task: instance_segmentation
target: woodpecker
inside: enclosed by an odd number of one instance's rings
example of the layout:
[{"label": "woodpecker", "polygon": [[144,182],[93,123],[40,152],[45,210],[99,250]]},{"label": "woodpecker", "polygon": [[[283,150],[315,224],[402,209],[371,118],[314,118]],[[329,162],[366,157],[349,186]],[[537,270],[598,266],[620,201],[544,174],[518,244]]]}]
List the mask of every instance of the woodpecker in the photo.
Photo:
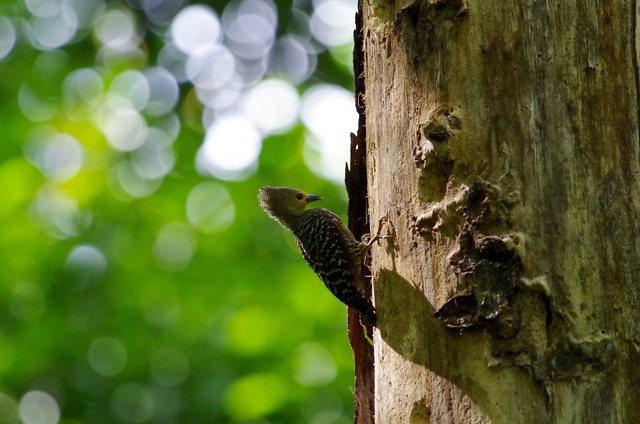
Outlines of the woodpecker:
[{"label": "woodpecker", "polygon": [[261,206],[268,215],[294,234],[298,246],[306,262],[335,297],[348,306],[357,309],[371,325],[376,326],[376,312],[371,300],[359,291],[358,287],[361,276],[361,265],[370,247],[379,237],[372,238],[368,243],[358,242],[336,214],[322,208],[306,209],[307,204],[322,199],[320,195],[308,194],[294,188],[266,186],[260,189],[258,197]]}]

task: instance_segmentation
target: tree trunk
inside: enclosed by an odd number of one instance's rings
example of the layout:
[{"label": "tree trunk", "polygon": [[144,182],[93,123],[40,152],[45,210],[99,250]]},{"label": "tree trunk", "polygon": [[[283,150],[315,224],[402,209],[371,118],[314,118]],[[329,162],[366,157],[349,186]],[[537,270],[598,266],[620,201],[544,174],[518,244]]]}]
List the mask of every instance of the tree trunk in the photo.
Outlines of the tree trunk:
[{"label": "tree trunk", "polygon": [[[636,27],[637,1],[586,1],[423,0],[392,2],[360,2],[364,86],[358,88],[359,100],[365,100],[360,137],[366,132],[366,154],[368,211],[372,232],[383,215],[390,219],[383,232],[391,236],[373,249],[371,273],[379,327],[373,332],[375,384],[356,386],[358,421],[384,423],[640,423],[640,371],[639,218],[639,81]],[[360,362],[358,372],[366,377],[372,368]]]}]

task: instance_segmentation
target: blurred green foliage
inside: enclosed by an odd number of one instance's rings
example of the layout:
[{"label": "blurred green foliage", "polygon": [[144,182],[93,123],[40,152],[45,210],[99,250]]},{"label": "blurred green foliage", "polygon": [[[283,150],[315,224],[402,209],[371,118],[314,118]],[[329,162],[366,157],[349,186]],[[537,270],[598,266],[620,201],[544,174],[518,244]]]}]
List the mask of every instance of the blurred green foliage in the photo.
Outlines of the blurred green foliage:
[{"label": "blurred green foliage", "polygon": [[[157,24],[151,25],[135,2],[107,2],[103,8],[122,7],[135,15],[142,30],[140,45],[147,57],[132,57],[108,66],[96,62],[99,46],[91,27],[63,46],[48,50],[34,47],[27,36],[19,37],[12,51],[0,64],[0,112],[3,116],[0,149],[0,259],[0,423],[223,423],[344,423],[352,421],[353,364],[346,333],[345,307],[333,298],[305,265],[291,235],[267,217],[257,204],[257,189],[263,185],[289,185],[326,196],[323,206],[344,216],[346,205],[344,187],[314,175],[303,161],[306,128],[299,122],[286,132],[265,137],[256,169],[233,182],[219,180],[197,171],[194,160],[205,135],[198,117],[202,110],[189,83],[180,84],[180,98],[174,109],[182,125],[172,146],[175,163],[162,179],[140,183],[156,185],[143,195],[132,195],[117,184],[123,163],[138,152],[115,150],[86,115],[71,116],[61,112],[64,82],[75,70],[97,68],[107,82],[124,69],[143,69],[153,63],[164,43]],[[49,133],[68,134],[81,144],[81,167],[69,179],[37,166],[30,151]],[[298,87],[300,94],[315,83],[330,82],[349,87],[352,77],[348,68],[336,61],[330,49],[319,53],[317,72]],[[0,13],[10,17],[19,32],[31,19],[23,1],[4,1]],[[279,1],[279,33],[286,31],[289,2]],[[41,102],[29,112],[29,102],[18,104],[27,86]],[[190,220],[187,209],[196,187],[203,196],[192,201],[192,214],[204,213]],[[221,14],[226,4],[217,0],[210,5]]]}]

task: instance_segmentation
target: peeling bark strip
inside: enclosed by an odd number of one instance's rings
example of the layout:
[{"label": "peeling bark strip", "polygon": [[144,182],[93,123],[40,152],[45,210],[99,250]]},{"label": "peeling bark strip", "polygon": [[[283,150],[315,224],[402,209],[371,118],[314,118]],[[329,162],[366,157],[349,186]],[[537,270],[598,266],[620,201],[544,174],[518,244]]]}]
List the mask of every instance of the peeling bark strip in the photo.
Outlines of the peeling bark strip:
[{"label": "peeling bark strip", "polygon": [[372,249],[374,294],[379,323],[374,333],[376,422],[383,423],[430,422],[445,423],[640,423],[637,385],[640,379],[640,285],[637,281],[640,267],[640,75],[637,1],[607,1],[575,0],[567,2],[430,0],[362,1],[364,65],[366,83],[366,154],[369,214],[371,222],[390,216],[395,236]]},{"label": "peeling bark strip", "polygon": [[[370,232],[368,228],[369,224],[367,204],[366,131],[366,120],[364,99],[365,93],[362,22],[361,12],[356,13],[356,27],[354,33],[354,48],[353,57],[355,76],[355,102],[359,117],[357,134],[351,134],[350,166],[345,168],[345,181],[349,200],[348,211],[348,227],[357,240],[362,240],[363,235]],[[354,406],[355,411],[354,422],[358,424],[373,424],[375,407],[374,398],[374,389],[375,385],[373,348],[367,338],[371,339],[372,335],[370,326],[366,330],[368,334],[365,334],[356,311],[349,310],[348,317],[348,333],[351,346],[354,353],[355,373]],[[363,267],[363,281],[370,282],[371,278],[365,274],[369,272]],[[362,291],[371,296],[371,284]]]}]

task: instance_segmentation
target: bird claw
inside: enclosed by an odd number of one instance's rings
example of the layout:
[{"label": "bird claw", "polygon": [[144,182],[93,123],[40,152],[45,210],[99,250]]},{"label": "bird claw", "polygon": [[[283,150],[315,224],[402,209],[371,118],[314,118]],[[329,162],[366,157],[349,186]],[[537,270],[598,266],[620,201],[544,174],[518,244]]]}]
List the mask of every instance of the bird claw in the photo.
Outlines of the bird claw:
[{"label": "bird claw", "polygon": [[362,241],[367,244],[367,249],[370,249],[376,241],[380,246],[380,240],[390,238],[391,236],[390,234],[382,235],[381,234],[382,229],[385,224],[390,224],[390,221],[388,215],[384,215],[379,221],[378,225],[378,229],[376,235],[372,238],[370,234],[366,234],[362,236]]}]

